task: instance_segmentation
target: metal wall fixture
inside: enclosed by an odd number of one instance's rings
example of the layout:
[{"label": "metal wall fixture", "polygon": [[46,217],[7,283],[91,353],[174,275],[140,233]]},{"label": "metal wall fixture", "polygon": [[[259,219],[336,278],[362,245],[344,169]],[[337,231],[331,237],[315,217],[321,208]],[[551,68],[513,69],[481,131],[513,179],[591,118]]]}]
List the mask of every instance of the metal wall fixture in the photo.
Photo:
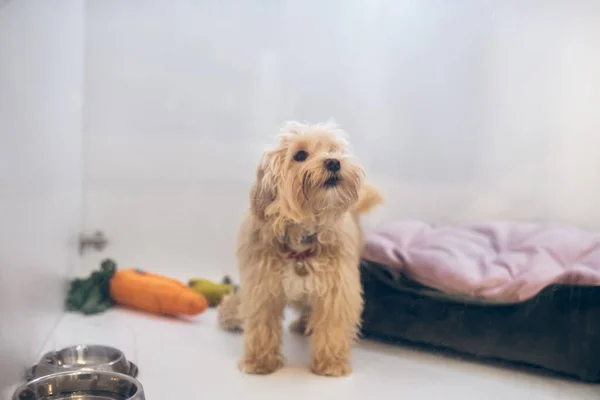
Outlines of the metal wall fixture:
[{"label": "metal wall fixture", "polygon": [[102,231],[97,231],[90,235],[80,234],[79,239],[79,251],[81,255],[88,249],[92,249],[96,251],[102,251],[109,243],[108,239]]}]

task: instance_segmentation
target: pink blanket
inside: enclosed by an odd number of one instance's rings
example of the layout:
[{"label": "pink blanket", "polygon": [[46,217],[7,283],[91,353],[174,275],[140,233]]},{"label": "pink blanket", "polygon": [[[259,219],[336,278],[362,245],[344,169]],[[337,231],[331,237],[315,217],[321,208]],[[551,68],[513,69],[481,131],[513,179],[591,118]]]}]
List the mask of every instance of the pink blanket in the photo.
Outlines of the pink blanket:
[{"label": "pink blanket", "polygon": [[600,234],[590,232],[567,226],[551,226],[536,224],[509,222],[499,222],[454,226],[437,226],[415,221],[405,221],[366,232],[366,246],[363,258],[388,266],[394,271],[420,283],[450,294],[505,303],[519,302],[531,298],[547,286],[556,283],[572,285],[600,285]]}]

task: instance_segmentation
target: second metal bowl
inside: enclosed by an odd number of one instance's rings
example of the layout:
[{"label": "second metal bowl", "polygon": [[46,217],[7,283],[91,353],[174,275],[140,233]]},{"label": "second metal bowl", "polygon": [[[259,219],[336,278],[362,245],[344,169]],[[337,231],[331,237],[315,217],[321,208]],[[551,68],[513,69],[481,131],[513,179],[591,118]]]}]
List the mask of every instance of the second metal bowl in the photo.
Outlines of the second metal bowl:
[{"label": "second metal bowl", "polygon": [[26,383],[15,392],[12,399],[17,400],[121,400],[145,400],[144,390],[140,383],[135,378],[122,374],[104,371],[69,371],[45,376]]},{"label": "second metal bowl", "polygon": [[136,366],[127,360],[121,351],[113,347],[97,345],[79,345],[47,353],[42,358],[37,364],[28,370],[26,377],[28,381],[37,378],[61,372],[81,370],[84,371],[105,371],[122,373],[136,378],[138,370]]}]

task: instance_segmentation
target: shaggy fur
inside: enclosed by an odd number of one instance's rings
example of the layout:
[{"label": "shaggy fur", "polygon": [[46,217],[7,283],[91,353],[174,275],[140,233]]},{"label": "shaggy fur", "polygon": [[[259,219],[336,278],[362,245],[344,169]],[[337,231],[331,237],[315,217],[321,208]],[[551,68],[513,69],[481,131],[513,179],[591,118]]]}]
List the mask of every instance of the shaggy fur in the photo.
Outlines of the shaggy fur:
[{"label": "shaggy fur", "polygon": [[[350,155],[344,132],[333,124],[308,125],[297,123],[288,123],[282,128],[277,147],[264,153],[258,167],[256,182],[251,191],[251,208],[243,220],[239,234],[237,255],[239,262],[241,285],[239,292],[225,299],[219,309],[219,322],[224,329],[244,331],[244,354],[240,362],[240,369],[249,374],[265,374],[273,372],[284,364],[281,353],[283,312],[287,304],[300,311],[300,318],[290,326],[295,331],[310,335],[312,351],[311,370],[316,374],[328,376],[342,376],[350,373],[350,351],[359,331],[363,302],[358,268],[363,240],[358,215],[366,212],[381,202],[381,196],[376,189],[363,183],[364,171]],[[331,166],[331,160],[339,162],[339,170]]]}]

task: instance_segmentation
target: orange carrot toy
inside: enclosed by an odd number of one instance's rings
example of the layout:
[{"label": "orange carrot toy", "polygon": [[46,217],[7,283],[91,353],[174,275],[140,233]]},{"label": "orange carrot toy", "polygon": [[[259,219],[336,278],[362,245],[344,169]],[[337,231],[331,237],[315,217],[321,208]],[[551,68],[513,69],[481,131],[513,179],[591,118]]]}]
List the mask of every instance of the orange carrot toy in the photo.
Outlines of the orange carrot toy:
[{"label": "orange carrot toy", "polygon": [[156,314],[175,315],[196,315],[205,311],[207,307],[207,302],[205,298],[191,289],[181,282],[164,276],[134,269],[116,271],[110,282],[110,296],[116,303],[140,310]]}]

